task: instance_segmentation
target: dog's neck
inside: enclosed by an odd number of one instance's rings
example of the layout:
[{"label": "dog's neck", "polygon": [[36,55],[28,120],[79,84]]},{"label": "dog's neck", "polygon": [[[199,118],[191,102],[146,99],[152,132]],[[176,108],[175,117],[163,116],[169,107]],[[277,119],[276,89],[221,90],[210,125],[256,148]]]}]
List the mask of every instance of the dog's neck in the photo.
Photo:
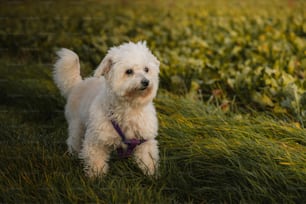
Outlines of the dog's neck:
[{"label": "dog's neck", "polygon": [[136,105],[130,106],[132,105],[128,102],[124,101],[121,102],[117,101],[116,102],[109,104],[109,108],[108,109],[110,117],[120,123],[122,121],[127,117],[130,117],[131,115],[131,114],[135,116],[135,115],[142,114],[142,113],[144,110],[150,103],[144,105],[134,106]]},{"label": "dog's neck", "polygon": [[135,116],[135,114],[142,114],[142,113],[146,108],[148,106],[152,105],[152,99],[148,98],[145,100],[140,99],[138,100],[137,98],[134,100],[131,98],[124,97],[116,95],[106,82],[105,84],[106,92],[106,96],[102,94],[100,98],[101,102],[101,103],[104,107],[111,119],[113,119],[119,123],[125,119],[127,117],[131,117],[131,114]]}]

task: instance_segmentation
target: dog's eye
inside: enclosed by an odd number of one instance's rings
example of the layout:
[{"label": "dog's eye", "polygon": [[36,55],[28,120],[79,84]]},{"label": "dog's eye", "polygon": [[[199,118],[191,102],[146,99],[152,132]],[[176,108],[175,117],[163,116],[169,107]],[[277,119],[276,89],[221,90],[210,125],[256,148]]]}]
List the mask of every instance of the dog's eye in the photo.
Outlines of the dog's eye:
[{"label": "dog's eye", "polygon": [[128,75],[132,75],[133,74],[133,70],[131,69],[127,69],[125,73]]},{"label": "dog's eye", "polygon": [[149,72],[149,68],[147,67],[145,67],[144,70],[147,74]]}]

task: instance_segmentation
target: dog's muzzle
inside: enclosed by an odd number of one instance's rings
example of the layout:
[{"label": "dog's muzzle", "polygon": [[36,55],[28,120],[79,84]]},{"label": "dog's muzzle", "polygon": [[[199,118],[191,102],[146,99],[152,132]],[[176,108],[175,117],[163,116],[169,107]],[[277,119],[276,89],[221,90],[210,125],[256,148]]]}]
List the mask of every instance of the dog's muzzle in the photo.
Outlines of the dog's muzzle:
[{"label": "dog's muzzle", "polygon": [[144,78],[144,79],[141,80],[141,90],[145,90],[149,85],[150,81],[149,80]]}]

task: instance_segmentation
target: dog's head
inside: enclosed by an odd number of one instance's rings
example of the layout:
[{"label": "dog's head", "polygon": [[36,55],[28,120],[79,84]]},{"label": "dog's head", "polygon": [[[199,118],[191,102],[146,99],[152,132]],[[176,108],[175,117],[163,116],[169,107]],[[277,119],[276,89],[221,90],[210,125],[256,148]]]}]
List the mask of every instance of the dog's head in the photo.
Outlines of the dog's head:
[{"label": "dog's head", "polygon": [[140,42],[136,43],[128,42],[116,47],[111,48],[96,70],[94,76],[98,77],[103,75],[110,86],[113,92],[118,96],[123,98],[128,101],[136,102],[138,104],[145,104],[153,100],[156,94],[158,87],[158,81],[159,67],[160,63],[147,47],[145,42]]}]

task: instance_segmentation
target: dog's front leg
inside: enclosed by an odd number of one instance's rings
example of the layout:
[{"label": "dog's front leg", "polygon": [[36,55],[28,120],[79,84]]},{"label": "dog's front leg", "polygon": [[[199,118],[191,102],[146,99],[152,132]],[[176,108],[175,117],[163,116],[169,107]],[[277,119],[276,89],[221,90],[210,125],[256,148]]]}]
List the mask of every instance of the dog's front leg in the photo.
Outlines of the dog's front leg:
[{"label": "dog's front leg", "polygon": [[136,147],[134,154],[134,155],[136,162],[145,175],[149,175],[151,176],[155,174],[158,168],[159,157],[159,153],[157,141],[154,139],[150,139],[152,140],[149,140]]},{"label": "dog's front leg", "polygon": [[79,157],[83,160],[85,167],[84,167],[86,174],[90,177],[97,177],[102,176],[106,174],[108,170],[108,162],[110,155],[110,151],[108,147],[104,145],[103,145],[97,141],[89,140],[84,140],[83,147],[80,153]]}]

